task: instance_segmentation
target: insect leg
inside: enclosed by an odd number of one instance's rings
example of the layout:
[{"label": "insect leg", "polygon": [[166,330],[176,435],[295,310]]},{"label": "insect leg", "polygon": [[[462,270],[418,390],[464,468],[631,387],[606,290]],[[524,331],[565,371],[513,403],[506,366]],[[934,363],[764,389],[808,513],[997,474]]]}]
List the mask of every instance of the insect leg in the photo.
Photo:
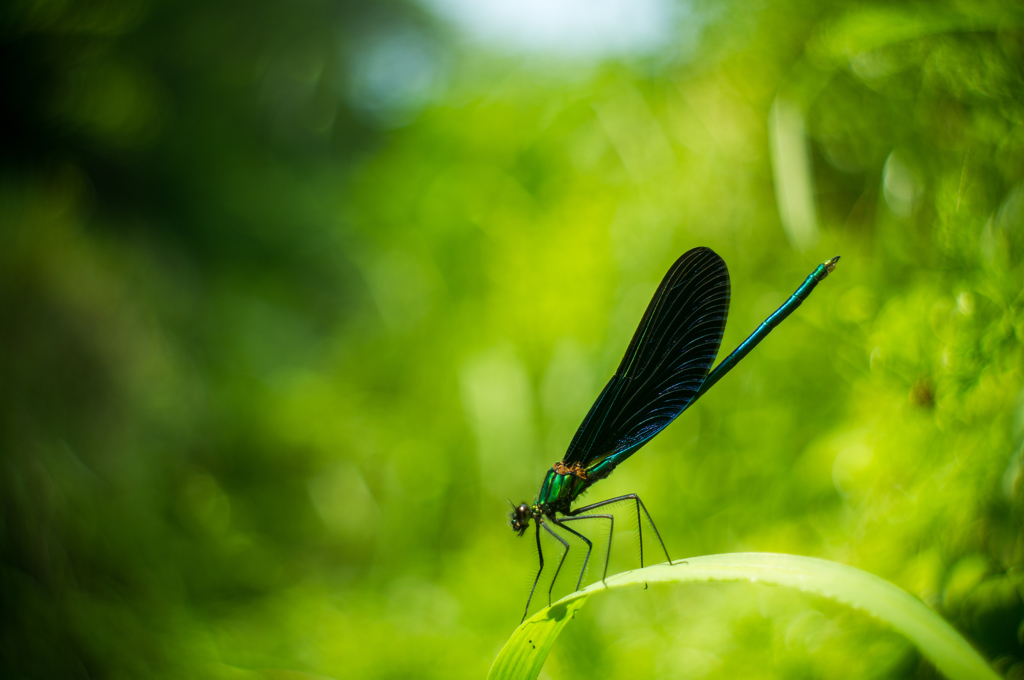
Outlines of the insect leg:
[{"label": "insect leg", "polygon": [[640,538],[640,548],[641,568],[643,565],[643,551],[642,524],[640,514],[641,509],[649,521],[657,539],[662,548],[667,560],[671,566],[673,563],[668,553],[665,545],[650,514],[637,494],[628,494],[602,501],[573,510],[570,514],[574,516],[585,512],[594,509],[626,500],[634,500],[637,509],[638,527]]},{"label": "insect leg", "polygon": [[[589,561],[593,546],[591,541],[581,534],[562,523],[568,521],[573,521],[573,518],[563,518],[559,520],[551,519],[556,525],[578,537],[585,542],[588,548],[586,556],[577,583],[576,590],[579,590]],[[575,518],[578,519],[585,519],[583,518]],[[554,583],[551,584],[553,588]]]},{"label": "insect leg", "polygon": [[[612,534],[614,525],[614,516],[607,514],[597,514],[595,515],[576,516],[564,517],[560,520],[560,523],[590,519],[607,519],[609,522],[609,536],[606,550],[606,554],[602,578],[602,583],[606,581],[608,566],[610,558],[610,550],[612,538]],[[586,568],[586,561],[584,564],[584,571]],[[588,560],[590,554],[588,548]],[[576,589],[579,590],[579,583]],[[569,529],[563,525],[563,528]],[[583,574],[581,573],[581,579]]]},{"label": "insect leg", "polygon": [[[563,538],[557,534],[544,522],[538,522],[540,525],[560,542],[562,543],[565,549],[560,560],[551,584],[548,594],[549,599],[548,606],[551,606],[551,597],[554,585],[566,558],[570,548],[569,543]],[[538,531],[538,543],[539,541],[539,529]]]},{"label": "insect leg", "polygon": [[536,532],[535,532],[539,558],[539,568],[536,576],[535,577],[521,622],[524,621],[528,613],[530,604],[535,591],[536,586],[543,571],[544,567],[544,558],[540,540],[540,524],[538,521],[536,524]]}]

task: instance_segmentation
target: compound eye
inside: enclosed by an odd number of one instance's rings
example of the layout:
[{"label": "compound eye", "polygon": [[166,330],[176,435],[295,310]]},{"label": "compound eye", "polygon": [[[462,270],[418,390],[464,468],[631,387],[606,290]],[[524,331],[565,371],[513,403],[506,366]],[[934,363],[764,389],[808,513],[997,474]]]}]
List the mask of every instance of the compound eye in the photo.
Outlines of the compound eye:
[{"label": "compound eye", "polygon": [[517,507],[517,515],[520,517],[528,517],[532,514],[528,505],[524,503]]}]

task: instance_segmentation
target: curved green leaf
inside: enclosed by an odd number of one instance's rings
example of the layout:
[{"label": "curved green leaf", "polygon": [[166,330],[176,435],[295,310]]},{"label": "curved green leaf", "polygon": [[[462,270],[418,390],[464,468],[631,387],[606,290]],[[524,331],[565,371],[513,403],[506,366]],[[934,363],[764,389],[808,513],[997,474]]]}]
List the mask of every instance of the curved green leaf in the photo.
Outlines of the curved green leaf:
[{"label": "curved green leaf", "polygon": [[495,660],[488,675],[489,680],[532,680],[537,677],[552,645],[566,624],[593,594],[603,590],[657,582],[678,583],[739,580],[797,588],[859,609],[879,619],[904,635],[947,677],[956,680],[978,678],[995,680],[999,677],[976,651],[943,619],[919,600],[892,584],[870,573],[845,565],[815,558],[769,553],[735,553],[691,558],[671,565],[662,564],[618,574],[607,579],[607,585],[598,582],[566,597],[537,613],[518,627]]}]

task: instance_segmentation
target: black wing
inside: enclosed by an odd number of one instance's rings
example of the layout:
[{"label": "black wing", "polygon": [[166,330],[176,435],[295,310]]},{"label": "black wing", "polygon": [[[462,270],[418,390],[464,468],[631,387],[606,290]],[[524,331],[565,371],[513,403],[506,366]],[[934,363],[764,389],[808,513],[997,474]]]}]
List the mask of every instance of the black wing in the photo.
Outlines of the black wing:
[{"label": "black wing", "polygon": [[[652,299],[618,369],[594,404],[571,442],[563,462],[567,465],[579,464],[595,473],[595,480],[603,477],[681,414],[693,400],[716,358],[726,323],[730,294],[730,281],[725,261],[708,247],[691,249],[679,258],[668,272]],[[593,467],[604,460],[598,471]]]}]

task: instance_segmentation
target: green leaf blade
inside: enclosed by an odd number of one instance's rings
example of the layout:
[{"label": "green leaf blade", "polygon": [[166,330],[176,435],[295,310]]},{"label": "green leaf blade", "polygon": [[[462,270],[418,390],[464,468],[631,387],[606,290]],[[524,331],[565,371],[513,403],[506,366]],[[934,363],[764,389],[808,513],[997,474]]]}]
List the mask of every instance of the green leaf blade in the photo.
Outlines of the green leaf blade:
[{"label": "green leaf blade", "polygon": [[615,589],[650,583],[687,583],[717,581],[746,581],[794,588],[821,596],[868,613],[904,635],[947,677],[956,680],[979,678],[995,680],[999,677],[965,639],[937,614],[916,598],[878,576],[850,566],[815,558],[771,553],[734,553],[690,558],[672,565],[662,564],[618,574],[607,579],[607,585],[598,582],[564,598],[550,607],[543,609],[519,626],[496,658],[488,676],[489,680],[533,680],[539,673],[554,641],[571,618],[593,594],[606,589]]}]

